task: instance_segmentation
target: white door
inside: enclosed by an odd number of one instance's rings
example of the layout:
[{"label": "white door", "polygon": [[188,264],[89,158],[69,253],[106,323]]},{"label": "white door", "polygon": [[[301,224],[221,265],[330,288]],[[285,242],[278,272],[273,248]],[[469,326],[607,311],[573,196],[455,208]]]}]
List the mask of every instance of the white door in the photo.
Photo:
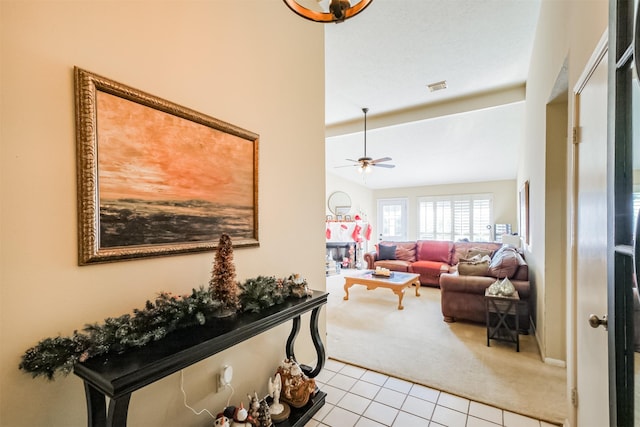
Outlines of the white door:
[{"label": "white door", "polygon": [[379,199],[377,202],[377,209],[378,215],[377,228],[379,232],[378,241],[407,241],[407,199],[401,199]]},{"label": "white door", "polygon": [[577,86],[575,99],[576,105],[577,144],[574,153],[574,177],[576,181],[577,196],[574,215],[575,221],[574,241],[575,247],[575,285],[576,307],[575,320],[576,346],[575,359],[576,363],[577,413],[576,425],[582,427],[609,426],[609,412],[608,347],[607,332],[604,327],[592,328],[588,320],[593,313],[601,319],[607,312],[607,82],[607,44],[605,38],[599,45]]}]

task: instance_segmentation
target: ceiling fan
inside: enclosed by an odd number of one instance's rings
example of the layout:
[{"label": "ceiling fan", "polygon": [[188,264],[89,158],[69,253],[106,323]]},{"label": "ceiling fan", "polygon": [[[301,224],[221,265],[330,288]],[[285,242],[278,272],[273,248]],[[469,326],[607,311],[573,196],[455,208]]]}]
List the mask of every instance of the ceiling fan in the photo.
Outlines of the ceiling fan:
[{"label": "ceiling fan", "polygon": [[356,164],[352,165],[343,166],[341,167],[354,166],[358,167],[358,172],[362,173],[363,172],[370,173],[373,167],[393,168],[396,166],[392,164],[383,164],[383,162],[391,161],[393,159],[389,157],[378,158],[380,159],[374,159],[367,156],[366,137],[366,120],[368,108],[362,108],[364,115],[364,155],[356,160],[350,159],[345,160],[353,162]]}]

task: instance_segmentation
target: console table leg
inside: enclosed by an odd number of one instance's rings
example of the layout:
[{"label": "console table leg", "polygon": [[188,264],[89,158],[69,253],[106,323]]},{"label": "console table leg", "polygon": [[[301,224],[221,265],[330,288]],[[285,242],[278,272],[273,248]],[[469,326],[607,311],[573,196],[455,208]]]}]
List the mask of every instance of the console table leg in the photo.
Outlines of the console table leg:
[{"label": "console table leg", "polygon": [[85,393],[87,406],[88,424],[89,427],[101,427],[106,425],[106,408],[105,395],[88,383],[84,382]]},{"label": "console table leg", "polygon": [[300,328],[300,316],[296,316],[293,321],[292,329],[286,343],[286,355],[288,359],[296,360],[295,358],[294,347],[295,341],[299,332]]},{"label": "console table leg", "polygon": [[326,356],[324,347],[318,329],[318,323],[320,310],[320,306],[312,310],[310,322],[310,331],[313,343],[316,350],[317,358],[317,365],[312,371],[307,373],[310,378],[314,378],[319,374],[322,369],[324,365]]},{"label": "console table leg", "polygon": [[[326,355],[325,351],[318,328],[319,315],[321,307],[317,307],[312,310],[310,321],[310,330],[311,336],[317,355],[317,364],[315,368],[304,365],[300,367],[309,378],[315,378],[320,372],[324,366]],[[293,318],[292,329],[286,344],[286,356],[290,359],[296,360],[294,350],[294,344],[300,329],[300,316]]]},{"label": "console table leg", "polygon": [[109,406],[109,410],[107,422],[107,427],[126,427],[127,421],[128,408],[130,400],[131,395],[130,393],[116,399],[111,399]]}]

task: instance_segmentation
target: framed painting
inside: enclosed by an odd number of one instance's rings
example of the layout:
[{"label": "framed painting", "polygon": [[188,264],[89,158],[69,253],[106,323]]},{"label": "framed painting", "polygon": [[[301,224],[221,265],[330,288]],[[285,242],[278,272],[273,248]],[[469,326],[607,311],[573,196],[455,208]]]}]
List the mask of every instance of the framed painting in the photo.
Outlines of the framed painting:
[{"label": "framed painting", "polygon": [[522,186],[519,192],[519,232],[522,237],[524,244],[530,245],[529,215],[529,182],[527,179]]},{"label": "framed painting", "polygon": [[80,265],[145,257],[214,250],[223,232],[231,237],[234,247],[258,246],[258,135],[230,124],[75,67],[74,71],[75,83],[79,258]]}]

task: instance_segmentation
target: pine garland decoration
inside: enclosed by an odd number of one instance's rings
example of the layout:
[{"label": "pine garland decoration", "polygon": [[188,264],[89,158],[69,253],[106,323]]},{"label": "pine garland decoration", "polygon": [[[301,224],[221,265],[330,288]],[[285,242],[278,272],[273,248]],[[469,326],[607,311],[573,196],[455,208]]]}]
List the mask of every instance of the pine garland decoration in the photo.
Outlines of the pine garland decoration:
[{"label": "pine garland decoration", "polygon": [[290,289],[284,286],[282,280],[278,281],[275,277],[259,276],[255,278],[246,280],[240,287],[240,301],[243,311],[254,312],[259,312],[264,309],[282,303],[290,294]]},{"label": "pine garland decoration", "polygon": [[19,366],[21,370],[31,373],[33,377],[43,376],[52,381],[58,371],[65,376],[71,372],[75,363],[84,361],[91,357],[111,352],[120,353],[135,347],[142,347],[150,342],[159,340],[175,330],[192,326],[205,324],[207,318],[211,318],[216,310],[221,306],[221,302],[213,300],[208,290],[201,287],[197,290],[193,288],[191,296],[177,296],[164,292],[160,293],[154,302],[147,301],[143,309],[135,309],[132,315],[127,314],[114,318],[107,318],[102,326],[96,323],[86,325],[82,333],[74,331],[72,337],[45,338],[36,345],[26,351]]},{"label": "pine garland decoration", "polygon": [[[106,353],[122,353],[132,348],[141,347],[163,338],[173,331],[188,327],[206,324],[207,320],[216,317],[220,309],[228,305],[229,300],[221,300],[212,295],[212,291],[201,286],[199,289],[193,289],[191,295],[178,296],[165,292],[160,292],[154,301],[147,301],[143,309],[134,309],[133,313],[106,319],[103,324],[86,324],[82,332],[75,331],[68,337],[45,338],[24,353],[19,368],[35,377],[41,376],[53,381],[57,373],[67,375],[72,371],[75,364]],[[293,273],[285,279],[263,276],[246,280],[240,287],[240,294],[233,293],[236,297],[235,310],[258,312],[266,308],[283,303],[289,296],[301,298],[310,295],[306,280]]]}]

